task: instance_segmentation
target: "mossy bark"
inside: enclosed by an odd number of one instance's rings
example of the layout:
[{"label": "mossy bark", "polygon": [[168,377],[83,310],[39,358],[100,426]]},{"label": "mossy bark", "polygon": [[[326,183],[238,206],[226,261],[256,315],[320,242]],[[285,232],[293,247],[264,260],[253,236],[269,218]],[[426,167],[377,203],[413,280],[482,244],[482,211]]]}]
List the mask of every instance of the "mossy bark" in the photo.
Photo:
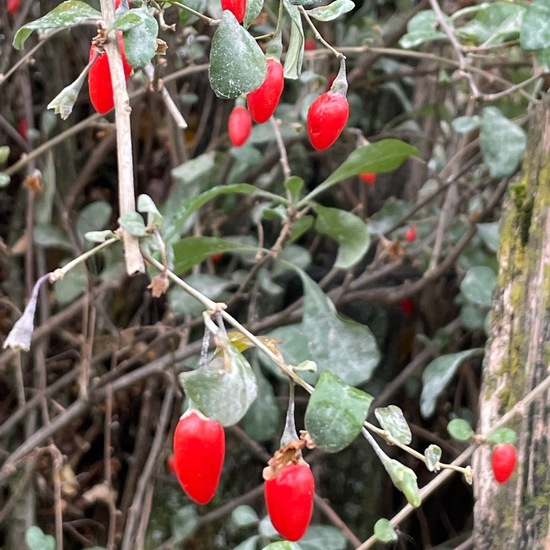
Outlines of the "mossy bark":
[{"label": "mossy bark", "polygon": [[[546,104],[539,107],[533,119],[522,179],[511,184],[502,219],[501,231],[499,289],[495,297],[490,336],[486,352],[481,398],[479,432],[486,435],[493,424],[549,375],[550,355],[550,106]],[[549,518],[550,510],[550,407],[549,396],[547,391],[521,411],[508,426],[518,432],[518,465],[513,477],[501,486],[493,479],[490,463],[490,445],[482,445],[474,457],[475,511],[474,546],[477,550],[492,549],[529,549],[550,548]]]}]

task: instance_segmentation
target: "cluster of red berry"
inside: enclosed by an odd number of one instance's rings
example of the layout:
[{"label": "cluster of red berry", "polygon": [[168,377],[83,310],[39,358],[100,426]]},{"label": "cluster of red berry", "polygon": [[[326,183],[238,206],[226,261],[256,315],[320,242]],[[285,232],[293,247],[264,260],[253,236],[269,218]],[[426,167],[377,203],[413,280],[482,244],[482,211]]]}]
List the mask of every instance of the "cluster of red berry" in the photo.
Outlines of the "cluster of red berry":
[{"label": "cluster of red berry", "polygon": [[[190,498],[199,504],[204,505],[212,499],[217,489],[223,467],[225,452],[225,436],[223,427],[217,422],[204,416],[199,411],[189,410],[180,419],[174,432],[172,468],[182,488]],[[308,528],[312,516],[314,492],[314,479],[309,466],[301,457],[284,462],[278,461],[278,468],[272,470],[273,474],[265,482],[264,491],[267,510],[274,527],[282,536],[291,541],[299,540]]]}]

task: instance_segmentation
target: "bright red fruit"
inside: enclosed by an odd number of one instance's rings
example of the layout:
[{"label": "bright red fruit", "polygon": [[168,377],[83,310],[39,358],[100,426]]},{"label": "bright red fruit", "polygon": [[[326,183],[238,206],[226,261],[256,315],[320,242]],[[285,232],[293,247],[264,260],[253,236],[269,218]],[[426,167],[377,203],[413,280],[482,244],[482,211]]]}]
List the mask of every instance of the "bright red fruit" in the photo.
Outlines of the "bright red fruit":
[{"label": "bright red fruit", "polygon": [[195,411],[190,411],[181,416],[175,430],[173,444],[175,469],[178,480],[183,489],[190,498],[199,504],[206,504],[212,499],[217,489],[224,461],[225,451],[225,436],[223,427],[217,422],[206,417]]},{"label": "bright red fruit", "polygon": [[7,11],[10,15],[14,15],[19,11],[20,7],[20,0],[8,0],[7,3]]},{"label": "bright red fruit", "polygon": [[349,115],[349,104],[344,94],[337,92],[329,91],[324,93],[314,100],[309,108],[307,116],[307,128],[310,141],[314,148],[318,150],[324,150],[332,146],[339,136],[346,125]]},{"label": "bright red fruit", "polygon": [[404,235],[405,239],[409,242],[412,242],[416,240],[417,234],[417,228],[416,224],[413,224],[406,230]]},{"label": "bright red fruit", "polygon": [[248,139],[250,135],[252,127],[252,120],[249,112],[244,106],[236,105],[229,116],[228,125],[228,129],[230,140],[234,146],[239,147],[243,145]]},{"label": "bright red fruit", "polygon": [[496,444],[492,452],[492,468],[494,476],[497,482],[502,483],[506,482],[512,474],[515,468],[517,460],[517,452],[515,447],[512,443]]},{"label": "bright red fruit", "polygon": [[[114,101],[112,83],[110,72],[110,68],[107,54],[103,53],[96,60],[90,69],[88,77],[89,94],[93,105],[98,113],[104,114],[110,111],[114,106]],[[119,47],[122,58],[125,76],[128,80],[132,70],[126,59],[122,35],[120,32],[118,35]],[[91,61],[97,50],[96,46],[92,44],[89,59]]]},{"label": "bright red fruit", "polygon": [[264,81],[259,88],[247,94],[247,102],[249,110],[253,120],[257,123],[264,123],[272,116],[279,102],[284,86],[284,72],[283,67],[279,60],[272,58],[267,58],[267,73]]},{"label": "bright red fruit", "polygon": [[239,23],[242,23],[246,10],[246,0],[221,0],[221,4],[222,10],[227,10],[231,11]]},{"label": "bright red fruit", "polygon": [[305,40],[304,46],[304,50],[309,51],[318,49],[317,48],[317,44],[316,40],[312,38],[309,38]]},{"label": "bright red fruit", "polygon": [[374,184],[378,175],[375,173],[362,173],[358,175],[362,181],[368,184]]},{"label": "bright red fruit", "polygon": [[309,525],[313,511],[314,487],[314,479],[308,464],[301,462],[297,464],[291,463],[286,464],[276,476],[265,481],[264,489],[267,508],[272,524],[281,535],[290,541],[297,541],[303,536]]}]

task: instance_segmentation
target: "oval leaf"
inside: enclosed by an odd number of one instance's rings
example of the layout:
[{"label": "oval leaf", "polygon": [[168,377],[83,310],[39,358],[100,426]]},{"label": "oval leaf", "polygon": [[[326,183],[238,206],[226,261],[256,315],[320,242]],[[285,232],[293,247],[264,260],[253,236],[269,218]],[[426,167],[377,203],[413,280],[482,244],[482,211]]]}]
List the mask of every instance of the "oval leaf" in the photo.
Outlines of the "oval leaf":
[{"label": "oval leaf", "polygon": [[301,15],[297,7],[287,0],[283,0],[285,9],[289,15],[291,20],[290,33],[290,39],[285,56],[284,67],[284,77],[288,79],[297,79],[301,75],[303,62],[305,38],[302,23]]},{"label": "oval leaf", "polygon": [[445,33],[439,30],[435,14],[432,10],[424,10],[411,18],[407,25],[407,32],[399,41],[400,46],[407,49],[413,48],[429,41],[440,40],[447,40]]},{"label": "oval leaf", "polygon": [[228,342],[223,342],[224,347],[217,350],[215,355],[210,362],[194,371],[180,374],[180,381],[186,393],[203,414],[225,426],[230,426],[240,422],[257,395],[258,388],[255,376],[249,363],[236,347]]},{"label": "oval leaf", "polygon": [[523,50],[536,50],[550,48],[550,25],[547,24],[550,19],[550,2],[547,0],[534,0],[529,6],[524,16],[520,30],[520,45]]},{"label": "oval leaf", "polygon": [[[375,337],[367,326],[339,316],[336,312],[333,304],[316,283],[301,270],[293,266],[300,275],[304,288],[304,307],[303,322],[285,326],[269,332],[271,336],[282,341],[280,348],[288,363],[296,365],[308,359],[314,361],[318,367],[318,372],[329,370],[351,386],[357,386],[369,380],[380,359],[380,354]],[[317,375],[304,373],[303,377],[311,383],[315,383]]]},{"label": "oval leaf", "polygon": [[442,451],[440,447],[432,443],[428,448],[425,449],[424,454],[426,461],[426,466],[428,470],[433,472],[439,470],[438,464],[442,455]]},{"label": "oval leaf", "polygon": [[527,141],[526,135],[523,129],[505,117],[500,110],[494,107],[487,107],[482,110],[480,137],[480,147],[483,159],[489,168],[491,176],[495,178],[505,177],[513,174],[518,166],[526,147]]},{"label": "oval leaf", "polygon": [[231,99],[250,92],[259,87],[264,81],[267,70],[267,65],[265,57],[260,47],[254,39],[237,21],[234,15],[230,11],[225,10],[220,24],[213,37],[210,56],[209,75],[210,86],[219,98]]},{"label": "oval leaf", "polygon": [[155,55],[157,46],[158,24],[156,20],[149,12],[146,7],[131,10],[132,15],[141,17],[141,23],[131,28],[124,36],[124,43],[125,51],[128,63],[135,69],[141,68],[147,65]]},{"label": "oval leaf", "polygon": [[391,479],[396,488],[400,490],[405,496],[408,502],[414,507],[419,507],[422,501],[417,482],[417,477],[413,470],[394,459],[392,459],[383,461],[383,464]]},{"label": "oval leaf", "polygon": [[490,268],[486,266],[474,266],[468,270],[460,285],[461,292],[468,301],[480,306],[489,308],[492,304],[492,298],[493,292],[497,284],[497,277],[494,271]]},{"label": "oval leaf", "polygon": [[374,534],[380,541],[388,543],[390,542],[394,542],[398,540],[398,536],[390,521],[385,518],[380,518],[376,523],[374,527]]},{"label": "oval leaf", "polygon": [[412,439],[411,431],[401,409],[394,405],[387,406],[389,407],[375,409],[374,413],[382,428],[388,432],[396,440],[406,445],[410,443]]},{"label": "oval leaf", "polygon": [[346,13],[347,13],[355,8],[355,3],[351,0],[336,0],[328,5],[307,10],[308,15],[313,18],[324,22],[331,21]]},{"label": "oval leaf", "polygon": [[468,441],[474,436],[474,432],[472,428],[468,422],[462,419],[457,418],[450,421],[447,426],[447,430],[450,435],[455,439],[461,441]]},{"label": "oval leaf", "polygon": [[23,25],[17,32],[14,37],[13,44],[16,49],[21,49],[27,39],[34,30],[45,30],[55,28],[70,27],[75,26],[90,20],[98,20],[102,18],[101,13],[94,9],[83,1],[77,0],[68,0],[57,6],[47,14],[41,18]]},{"label": "oval leaf", "polygon": [[344,269],[348,269],[360,261],[369,249],[370,245],[370,234],[367,224],[357,216],[343,210],[316,205],[315,209],[317,216],[315,227],[318,232],[328,236],[336,240],[339,244],[338,252],[334,267]]},{"label": "oval leaf", "polygon": [[337,376],[328,371],[324,371],[321,375],[307,406],[305,417],[305,426],[310,435],[317,446],[327,452],[337,452],[348,446],[357,436],[361,430],[373,398],[372,396],[347,384]]},{"label": "oval leaf", "polygon": [[473,349],[451,354],[447,354],[434,359],[425,369],[422,376],[423,387],[421,395],[421,415],[426,418],[432,415],[435,409],[436,400],[446,387],[461,364],[466,360],[472,357],[482,356],[485,351],[481,348],[473,348]]},{"label": "oval leaf", "polygon": [[517,433],[515,430],[506,427],[502,427],[494,431],[487,437],[487,441],[496,444],[501,444],[508,443],[515,444],[518,438]]}]

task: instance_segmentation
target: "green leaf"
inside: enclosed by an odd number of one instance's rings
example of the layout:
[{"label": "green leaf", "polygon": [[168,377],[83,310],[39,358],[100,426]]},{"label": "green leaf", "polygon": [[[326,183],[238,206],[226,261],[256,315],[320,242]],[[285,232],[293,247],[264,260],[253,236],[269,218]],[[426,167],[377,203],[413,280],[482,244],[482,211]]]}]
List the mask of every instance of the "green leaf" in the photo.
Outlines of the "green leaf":
[{"label": "green leaf", "polygon": [[175,259],[175,265],[174,269],[176,273],[181,273],[200,263],[213,254],[234,251],[244,251],[256,253],[258,249],[256,247],[225,239],[213,237],[188,237],[178,241],[172,245]]},{"label": "green leaf", "polygon": [[276,435],[279,426],[280,412],[275,396],[272,384],[266,378],[259,367],[254,369],[258,385],[258,396],[244,416],[240,423],[242,427],[249,436],[256,441],[264,442],[270,439]]},{"label": "green leaf", "polygon": [[550,26],[547,21],[550,21],[550,0],[534,0],[529,6],[524,16],[520,31],[519,40],[520,46],[525,50],[541,50],[546,48],[550,48]]},{"label": "green leaf", "polygon": [[[165,237],[166,242],[171,242],[174,237],[179,236],[190,216],[208,202],[217,197],[224,194],[253,194],[258,190],[254,185],[244,184],[236,184],[216,186],[188,200],[172,214],[166,224]],[[177,177],[175,173],[176,169],[172,171],[173,177]]]},{"label": "green leaf", "polygon": [[102,229],[109,223],[112,213],[112,208],[106,201],[96,201],[89,204],[80,211],[77,219],[76,228],[78,234],[82,237],[88,232],[90,231]]},{"label": "green leaf", "polygon": [[341,450],[348,446],[357,436],[361,431],[373,398],[372,396],[347,384],[337,376],[327,370],[322,373],[309,400],[305,416],[305,426],[316,445],[324,451],[333,453]]},{"label": "green leaf", "polygon": [[495,178],[510,176],[516,171],[526,147],[527,141],[526,135],[523,129],[508,119],[495,107],[487,107],[482,110],[480,137],[480,147],[484,163],[488,165],[491,176]]},{"label": "green leaf", "polygon": [[[62,306],[71,303],[82,294],[88,282],[88,274],[84,264],[78,264],[64,275],[63,279],[56,281],[53,286],[57,302]],[[65,260],[63,264],[68,263]]]},{"label": "green leaf", "polygon": [[[301,323],[284,326],[270,332],[270,336],[283,340],[280,348],[287,362],[296,365],[308,359],[317,363],[319,375],[322,371],[329,370],[351,386],[357,386],[369,380],[380,359],[380,354],[375,338],[368,327],[351,320],[344,319],[337,314],[333,304],[315,282],[302,271],[297,269],[304,287],[304,308],[303,319]],[[304,373],[304,377],[313,384],[317,378],[317,375]]]},{"label": "green leaf", "polygon": [[428,41],[443,40],[448,40],[444,32],[437,30],[439,27],[437,23],[435,13],[431,10],[425,10],[420,12],[412,18],[410,20],[407,25],[407,32],[399,41],[399,45],[403,48],[408,49],[416,47]]},{"label": "green leaf", "polygon": [[10,147],[8,146],[0,146],[0,164],[1,164],[5,163],[8,159],[10,152]]},{"label": "green leaf", "polygon": [[245,505],[240,505],[233,510],[231,514],[231,522],[236,528],[241,529],[251,527],[257,525],[259,522],[259,518],[255,510],[251,506]]},{"label": "green leaf", "polygon": [[[208,296],[212,301],[223,300],[227,295],[226,290],[232,283],[226,279],[205,273],[197,273],[186,276],[184,281],[201,293]],[[205,310],[204,305],[194,298],[179,286],[175,285],[169,289],[168,295],[170,310],[173,314],[178,316],[185,315],[198,316]]]},{"label": "green leaf", "polygon": [[398,540],[398,536],[390,521],[385,518],[381,518],[375,523],[374,530],[374,534],[380,541],[388,543],[390,542],[394,542]]},{"label": "green leaf", "polygon": [[398,222],[406,218],[409,214],[412,208],[411,204],[402,200],[395,200],[391,197],[390,201],[385,204],[375,213],[370,217],[369,224],[370,232],[376,234],[384,234]]},{"label": "green leaf", "polygon": [[422,501],[417,482],[417,477],[413,470],[402,464],[398,461],[394,459],[383,460],[383,464],[391,479],[396,488],[400,490],[405,496],[408,502],[414,507],[419,507]]},{"label": "green leaf", "polygon": [[452,121],[451,125],[453,129],[456,133],[463,134],[473,131],[478,129],[480,125],[480,121],[479,116],[475,115],[476,116],[462,116],[458,117]]},{"label": "green leaf", "polygon": [[477,12],[475,18],[456,30],[456,34],[461,38],[467,41],[485,45],[496,44],[500,44],[509,40],[514,40],[518,38],[523,17],[527,8],[516,3],[498,2],[483,4]]},{"label": "green leaf", "polygon": [[233,550],[257,550],[257,543],[260,538],[259,535],[255,535],[251,537],[250,537],[236,546]]},{"label": "green leaf", "polygon": [[284,7],[291,19],[290,34],[290,38],[284,62],[284,77],[287,79],[298,79],[302,71],[305,39],[302,23],[301,15],[297,7],[287,0],[283,0]]},{"label": "green leaf", "polygon": [[3,172],[0,172],[0,188],[6,187],[10,183],[11,179],[9,175]]},{"label": "green leaf", "polygon": [[502,427],[495,430],[489,434],[486,438],[488,442],[495,444],[500,444],[507,443],[516,444],[518,437],[517,432],[514,430],[506,427]]},{"label": "green leaf", "polygon": [[145,194],[141,194],[138,198],[137,205],[137,210],[142,213],[147,213],[147,228],[158,227],[158,228],[162,227],[163,220],[162,216],[151,197]]},{"label": "green leaf", "polygon": [[209,363],[193,371],[180,374],[180,381],[186,393],[203,414],[225,426],[230,426],[239,422],[243,417],[252,403],[256,399],[258,388],[255,376],[249,363],[236,347],[227,341],[222,343],[223,346]]},{"label": "green leaf", "polygon": [[327,5],[307,10],[308,15],[313,18],[323,22],[331,21],[339,17],[344,14],[349,12],[355,8],[355,3],[351,0],[336,0]]},{"label": "green leaf", "polygon": [[300,196],[300,194],[304,186],[304,180],[297,176],[291,176],[288,180],[284,182],[285,189],[289,191],[291,195],[293,200],[297,200]]},{"label": "green leaf", "polygon": [[344,269],[348,269],[356,264],[361,260],[368,250],[370,246],[370,234],[367,224],[359,217],[346,211],[335,208],[330,208],[319,205],[314,206],[317,215],[317,219],[315,225],[315,229],[320,233],[328,236],[336,240],[339,244],[338,252],[334,267]]},{"label": "green leaf", "polygon": [[118,30],[124,31],[128,31],[133,28],[139,25],[143,22],[143,16],[140,10],[132,9],[127,11],[119,17],[117,17],[113,23],[112,28]]},{"label": "green leaf", "polygon": [[254,38],[238,23],[234,15],[229,10],[224,10],[221,22],[216,31],[212,40],[209,70],[209,81],[213,90],[218,97],[226,99],[232,99],[257,89],[264,81],[267,70],[267,64],[264,54]]},{"label": "green leaf", "polygon": [[394,405],[387,406],[389,407],[375,409],[374,413],[381,427],[389,433],[394,439],[403,444],[407,445],[412,441],[412,435],[410,429],[401,409]]},{"label": "green leaf", "polygon": [[51,224],[37,224],[34,228],[33,235],[33,239],[36,244],[46,248],[59,248],[71,251],[73,251],[73,247],[68,238],[66,233],[57,227]]},{"label": "green leaf", "polygon": [[304,550],[299,544],[293,542],[283,541],[278,541],[272,543],[266,546],[261,550]]},{"label": "green leaf", "polygon": [[[186,0],[185,5],[191,8],[197,12],[203,14],[205,13],[208,5],[208,0]],[[184,26],[191,25],[196,22],[199,18],[191,13],[185,10],[181,9],[179,12],[179,20],[183,27]]]},{"label": "green leaf", "polygon": [[431,361],[424,371],[422,377],[423,388],[421,395],[421,415],[426,418],[432,415],[435,409],[436,401],[439,396],[444,390],[462,363],[470,358],[482,356],[485,351],[481,348],[475,348],[461,352],[443,355]]},{"label": "green leaf", "polygon": [[314,525],[309,527],[305,534],[300,540],[300,546],[302,550],[345,550],[347,547],[347,541],[341,530],[332,526]]},{"label": "green leaf", "polygon": [[428,470],[433,472],[440,470],[438,464],[441,458],[442,452],[441,448],[435,444],[431,444],[428,448],[425,449],[424,454],[426,461],[426,466]]},{"label": "green leaf", "polygon": [[79,93],[84,83],[87,79],[88,75],[86,72],[82,72],[73,83],[66,87],[47,105],[47,109],[54,109],[55,114],[59,114],[62,120],[66,120],[71,114]]},{"label": "green leaf", "polygon": [[450,435],[455,439],[459,441],[468,441],[476,434],[468,422],[462,419],[457,418],[450,421],[447,426],[447,430]]},{"label": "green leaf", "polygon": [[25,541],[29,549],[30,550],[56,550],[56,542],[53,536],[44,534],[42,530],[37,526],[32,526],[27,529],[25,536]]},{"label": "green leaf", "polygon": [[489,222],[487,223],[477,223],[477,229],[478,233],[484,243],[491,252],[497,253],[499,248],[499,243],[500,239],[499,232],[500,225],[499,222]]},{"label": "green leaf", "polygon": [[170,519],[171,525],[172,535],[174,538],[176,543],[181,543],[190,537],[196,530],[199,524],[199,517],[197,511],[196,506],[192,505],[188,505],[180,508],[173,514],[172,514]]},{"label": "green leaf", "polygon": [[147,234],[147,229],[144,222],[143,217],[138,212],[132,211],[131,212],[127,212],[120,217],[119,216],[118,222],[121,228],[127,231],[134,236],[139,237],[145,237]]},{"label": "green leaf", "polygon": [[263,8],[263,0],[246,0],[246,9],[244,18],[243,23],[244,28],[248,28],[256,18],[261,12]]},{"label": "green leaf", "polygon": [[84,238],[89,241],[92,242],[100,243],[115,237],[118,236],[110,230],[104,230],[102,231],[91,231],[84,234]]},{"label": "green leaf", "polygon": [[392,171],[396,169],[406,160],[412,156],[418,155],[418,150],[414,147],[402,141],[394,139],[386,139],[360,147],[352,152],[344,162],[320,185],[311,193],[316,195],[338,182],[365,172],[383,173]]},{"label": "green leaf", "polygon": [[13,44],[16,49],[21,49],[27,39],[34,30],[45,30],[55,28],[72,27],[91,20],[98,20],[102,18],[101,13],[94,9],[83,1],[77,0],[69,0],[61,3],[47,14],[41,18],[23,25],[17,32],[14,37]]},{"label": "green leaf", "polygon": [[157,47],[158,24],[155,18],[151,15],[146,7],[131,10],[132,15],[141,17],[141,23],[131,28],[128,32],[124,34],[124,48],[128,63],[135,69],[141,68],[147,65],[155,55]]},{"label": "green leaf", "polygon": [[486,266],[474,266],[469,269],[461,282],[460,287],[462,293],[466,299],[476,305],[489,308],[492,304],[492,296],[497,284],[497,276],[493,270]]}]

